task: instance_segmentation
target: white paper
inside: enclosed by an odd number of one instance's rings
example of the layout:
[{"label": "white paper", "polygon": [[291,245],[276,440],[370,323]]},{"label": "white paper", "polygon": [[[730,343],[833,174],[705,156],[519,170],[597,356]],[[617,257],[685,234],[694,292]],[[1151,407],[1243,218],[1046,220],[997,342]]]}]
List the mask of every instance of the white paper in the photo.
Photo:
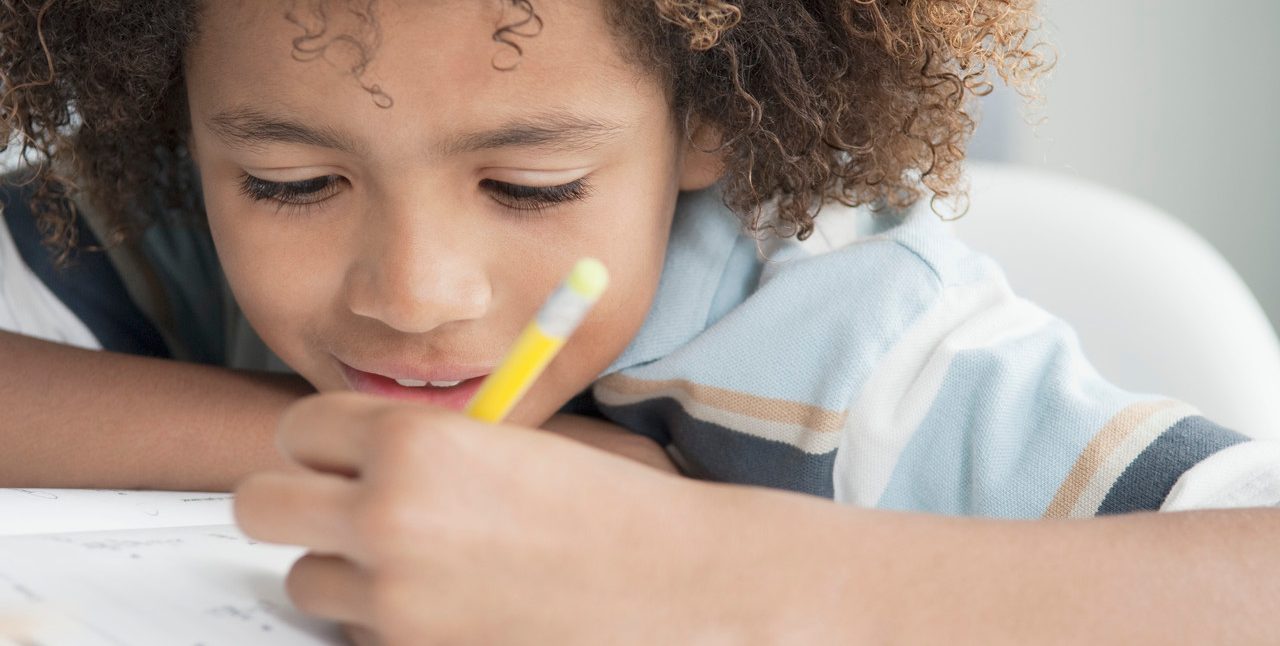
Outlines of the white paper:
[{"label": "white paper", "polygon": [[0,537],[0,645],[153,646],[197,646],[316,645],[344,643],[337,626],[305,617],[292,608],[283,591],[283,577],[291,563],[302,554],[301,548],[270,545],[248,539],[232,525],[26,535]]},{"label": "white paper", "polygon": [[0,489],[0,535],[31,534],[66,532],[233,524],[230,493],[140,491],[128,490],[39,489]]}]

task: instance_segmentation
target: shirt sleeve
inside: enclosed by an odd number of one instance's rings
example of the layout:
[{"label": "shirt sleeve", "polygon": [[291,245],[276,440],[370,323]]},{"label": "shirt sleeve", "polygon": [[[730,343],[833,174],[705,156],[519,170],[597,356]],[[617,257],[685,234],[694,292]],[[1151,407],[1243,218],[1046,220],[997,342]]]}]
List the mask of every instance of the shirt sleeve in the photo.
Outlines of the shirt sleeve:
[{"label": "shirt sleeve", "polygon": [[7,226],[0,222],[0,330],[88,349],[100,349],[101,345],[83,322],[44,285],[25,263],[20,255]]},{"label": "shirt sleeve", "polygon": [[[133,302],[115,269],[102,252],[75,252],[67,266],[58,266],[52,251],[43,244],[43,237],[28,204],[31,190],[29,186],[16,186],[0,182],[0,209],[4,218],[0,225],[0,329],[86,348],[103,349],[141,355],[168,356],[168,350],[158,330]],[[81,248],[97,245],[96,238],[80,217],[75,224]]]},{"label": "shirt sleeve", "polygon": [[0,179],[0,325],[0,329],[87,348],[237,368],[288,371],[284,364],[266,348],[240,312],[226,282],[208,228],[202,223],[170,212],[158,201],[145,207],[163,214],[127,243],[106,252],[94,249],[99,240],[83,214],[75,222],[78,244],[68,264],[60,266],[47,246],[29,204],[32,187]]},{"label": "shirt sleeve", "polygon": [[1085,358],[1075,333],[1067,324],[1013,293],[998,265],[952,238],[906,234],[895,241],[913,252],[938,283],[930,303],[884,354],[852,400],[834,470],[836,496],[858,504],[956,514],[1007,517],[1083,517],[1148,510],[1275,505],[1280,502],[1280,454],[1274,441],[1257,441],[1207,420],[1192,405],[1154,395],[1128,392],[1105,380]]},{"label": "shirt sleeve", "polygon": [[[664,349],[603,376],[592,388],[599,411],[612,421],[667,445],[688,476],[789,489],[859,506],[1005,518],[1076,517],[1144,510],[1273,505],[1280,501],[1280,451],[1273,442],[1255,440],[1213,423],[1188,404],[1154,394],[1130,392],[1104,379],[1087,360],[1071,327],[1012,291],[997,264],[951,237],[927,214],[870,236],[820,249],[819,235],[785,248],[753,275],[754,242],[748,239],[703,273],[664,273],[660,294],[641,333],[641,342]],[[688,294],[718,282],[714,297],[691,298],[683,304],[661,293]],[[756,279],[752,290],[741,289],[744,279]]]}]

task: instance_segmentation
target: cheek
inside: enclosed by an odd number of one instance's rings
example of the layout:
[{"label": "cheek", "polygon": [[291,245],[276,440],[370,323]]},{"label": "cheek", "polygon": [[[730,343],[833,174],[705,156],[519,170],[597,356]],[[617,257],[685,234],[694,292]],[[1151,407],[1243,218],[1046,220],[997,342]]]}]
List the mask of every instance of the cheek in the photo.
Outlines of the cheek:
[{"label": "cheek", "polygon": [[[565,257],[593,256],[604,262],[610,272],[610,285],[601,299],[510,417],[509,421],[530,426],[540,425],[573,397],[588,387],[628,345],[644,322],[658,285],[664,260],[672,204],[648,204],[653,210],[648,213],[634,209],[627,214],[617,214],[619,220],[629,222],[632,226],[598,227],[572,250],[565,250]],[[614,234],[606,237],[596,235],[603,227]]]},{"label": "cheek", "polygon": [[660,279],[666,244],[665,228],[659,236],[634,235],[630,237],[623,253],[618,253],[602,258],[610,268],[610,286],[603,297],[565,347],[566,361],[567,393],[570,397],[587,386],[623,351],[643,325]]},{"label": "cheek", "polygon": [[644,322],[657,289],[664,263],[669,232],[678,192],[674,180],[654,172],[647,184],[637,184],[637,189],[619,200],[638,206],[609,227],[602,227],[608,237],[598,242],[599,257],[610,270],[610,286],[587,320],[566,349],[573,349],[578,359],[574,364],[582,367],[580,389],[588,384],[615,359],[630,342]]},{"label": "cheek", "polygon": [[614,286],[613,298],[599,304],[589,320],[583,326],[576,338],[577,350],[582,353],[582,363],[590,368],[583,376],[591,380],[605,369],[630,342],[644,322],[656,288],[656,275],[651,285],[637,281],[625,289],[618,285]]},{"label": "cheek", "polygon": [[309,328],[325,308],[334,288],[326,277],[332,273],[325,260],[337,257],[330,248],[326,253],[313,253],[318,244],[305,238],[291,239],[279,233],[279,227],[260,222],[266,214],[216,200],[207,200],[210,227],[221,264],[238,305],[254,329],[272,351],[299,373],[309,377],[304,340]]}]

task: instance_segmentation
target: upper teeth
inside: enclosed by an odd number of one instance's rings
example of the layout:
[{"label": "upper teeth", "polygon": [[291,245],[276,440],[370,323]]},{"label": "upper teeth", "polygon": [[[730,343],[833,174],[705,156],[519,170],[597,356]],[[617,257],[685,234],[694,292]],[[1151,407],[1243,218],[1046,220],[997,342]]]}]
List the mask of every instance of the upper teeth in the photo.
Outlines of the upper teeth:
[{"label": "upper teeth", "polygon": [[450,381],[427,381],[411,379],[397,379],[395,380],[400,386],[411,387],[421,387],[425,386],[429,383],[432,387],[451,387],[461,383],[462,380]]}]

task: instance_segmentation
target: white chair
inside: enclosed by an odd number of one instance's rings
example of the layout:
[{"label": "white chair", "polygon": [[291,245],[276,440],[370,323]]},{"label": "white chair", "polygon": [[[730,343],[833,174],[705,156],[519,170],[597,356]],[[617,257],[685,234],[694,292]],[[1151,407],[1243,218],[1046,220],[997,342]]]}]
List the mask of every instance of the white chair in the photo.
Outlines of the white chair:
[{"label": "white chair", "polygon": [[1229,264],[1199,236],[1164,212],[1131,197],[1076,178],[1007,165],[972,164],[970,211],[953,225],[953,231],[969,245],[995,258],[1005,269],[1013,289],[1071,324],[1078,331],[1087,358],[1112,382],[1130,391],[1159,393],[1191,403],[1213,421],[1251,436],[1280,438],[1280,342],[1255,298]]}]

